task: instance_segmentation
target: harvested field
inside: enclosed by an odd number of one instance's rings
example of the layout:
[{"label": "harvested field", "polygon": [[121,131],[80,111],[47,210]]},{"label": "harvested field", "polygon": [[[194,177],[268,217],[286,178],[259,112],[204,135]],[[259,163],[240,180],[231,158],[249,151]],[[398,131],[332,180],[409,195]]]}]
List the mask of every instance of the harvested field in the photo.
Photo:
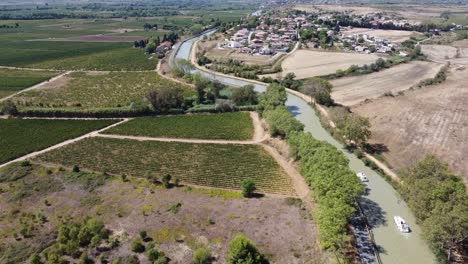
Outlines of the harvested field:
[{"label": "harvested field", "polygon": [[248,140],[252,138],[253,134],[253,124],[248,112],[236,112],[234,113],[210,114],[182,115],[176,116],[147,117],[134,119],[123,124],[112,128],[103,133],[112,134],[138,136],[181,138],[212,139],[239,140]]},{"label": "harvested field", "polygon": [[124,36],[108,35],[100,34],[98,35],[88,35],[76,36],[65,38],[58,38],[38,39],[33,41],[57,41],[62,42],[66,41],[77,42],[130,42],[137,41],[147,38],[143,36]]},{"label": "harvested field", "polygon": [[171,142],[143,141],[101,138],[97,137],[82,140],[76,143],[40,155],[37,160],[48,163],[65,165],[70,167],[76,165],[98,172],[105,170],[112,174],[120,175],[124,174],[138,177],[155,176],[159,179],[166,174],[171,174],[173,178],[178,178],[183,182],[197,185],[233,189],[240,189],[242,180],[252,178],[256,183],[259,192],[294,195],[294,191],[289,177],[276,162],[261,146],[253,145],[221,144],[202,144]]},{"label": "harvested field", "polygon": [[395,94],[408,89],[417,84],[421,81],[429,78],[433,78],[439,71],[443,64],[438,64],[430,62],[414,61],[409,63],[403,64],[375,73],[365,75],[342,78],[331,81],[333,86],[332,97],[337,103],[347,106],[355,105],[368,99],[375,99],[387,93]]},{"label": "harvested field", "polygon": [[449,164],[450,168],[456,173],[463,176],[465,182],[468,186],[468,146],[467,142],[468,136],[468,106],[466,102],[468,98],[468,70],[452,70],[444,83],[438,85],[425,87],[420,89],[406,92],[404,96],[390,97],[383,97],[351,109],[359,115],[370,117],[372,134],[371,143],[380,143],[385,145],[389,151],[382,153],[386,160],[398,171],[414,163],[427,154],[434,154]]},{"label": "harvested field", "polygon": [[[215,263],[225,263],[228,242],[238,233],[242,233],[255,242],[262,253],[268,254],[272,263],[326,263],[316,243],[317,231],[306,210],[302,210],[300,200],[267,196],[256,199],[243,199],[239,192],[184,187],[167,189],[143,179],[131,178],[126,182],[99,174],[77,173],[34,164],[28,167],[21,167],[17,164],[8,168],[0,169],[0,214],[5,217],[0,218],[0,260],[4,263],[25,263],[32,253],[49,245],[56,237],[56,226],[69,216],[77,222],[88,216],[102,220],[113,237],[120,238],[119,246],[106,252],[111,262],[116,256],[137,255],[141,263],[149,263],[146,252],[138,254],[130,251],[130,242],[139,235],[139,231],[144,229],[156,245],[157,250],[163,250],[172,263],[189,263],[194,251],[201,247],[207,247],[211,252]],[[33,221],[32,237],[15,239],[13,235],[25,223],[29,224],[30,216],[43,215],[47,221]],[[97,254],[103,254],[95,249],[88,252],[90,258],[97,259]],[[181,204],[175,214],[167,209],[174,204]],[[13,174],[17,177],[6,179],[1,176]]]},{"label": "harvested field", "polygon": [[380,12],[380,10],[372,7],[363,6],[341,5],[309,5],[303,4],[301,5],[297,5],[293,8],[295,9],[308,12],[317,12],[321,10],[327,11],[342,12],[348,11],[349,12],[358,15],[364,15],[369,13],[373,13]]},{"label": "harvested field", "polygon": [[[352,65],[357,65],[361,66],[367,64],[374,63],[379,57],[373,54],[342,53],[338,52],[326,52],[306,50],[297,50],[285,59],[282,63],[283,72],[281,73],[284,77],[288,73],[292,72],[295,73],[297,79],[302,79],[334,73],[338,70],[344,70],[348,68]],[[269,75],[261,75],[264,76],[270,76],[274,78],[278,75],[276,74]]]},{"label": "harvested field", "polygon": [[449,62],[453,64],[462,65],[462,66],[466,65],[468,66],[468,40],[462,40],[460,41],[456,41],[448,45],[422,45],[422,52],[429,57],[428,59],[438,62],[445,63]]},{"label": "harvested field", "polygon": [[399,42],[399,43],[403,42],[413,36],[422,35],[422,33],[417,32],[413,31],[393,30],[384,30],[370,29],[355,28],[348,30],[344,31],[345,34],[366,34],[374,37],[386,39],[393,42]]},{"label": "harvested field", "polygon": [[84,109],[114,107],[129,107],[132,102],[136,103],[140,103],[145,97],[150,90],[162,87],[177,87],[181,88],[186,96],[190,96],[194,94],[193,90],[185,86],[166,79],[153,72],[112,72],[108,73],[102,72],[74,72],[47,84],[39,89],[28,91],[12,98],[21,108],[33,107],[48,108],[67,108]]}]

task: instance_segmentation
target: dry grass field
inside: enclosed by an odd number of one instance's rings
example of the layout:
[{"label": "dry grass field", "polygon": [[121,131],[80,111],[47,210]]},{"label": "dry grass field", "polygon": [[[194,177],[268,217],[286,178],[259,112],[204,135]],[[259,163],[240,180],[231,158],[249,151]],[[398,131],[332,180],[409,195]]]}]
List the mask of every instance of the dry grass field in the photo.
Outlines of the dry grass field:
[{"label": "dry grass field", "polygon": [[358,15],[362,15],[375,12],[379,12],[380,10],[372,7],[366,6],[359,6],[337,5],[309,5],[303,4],[305,5],[297,5],[296,4],[295,9],[308,12],[316,12],[321,10],[328,11],[332,11],[341,12],[348,11],[352,13]]},{"label": "dry grass field", "polygon": [[[334,73],[338,70],[344,70],[348,68],[352,65],[361,65],[373,63],[379,58],[377,55],[371,54],[344,53],[336,52],[328,52],[305,50],[297,50],[286,58],[282,63],[283,72],[281,73],[284,77],[288,73],[292,72],[295,73],[297,79],[301,79]],[[263,76],[270,76],[274,78],[277,77],[277,74],[261,75]]]},{"label": "dry grass field", "polygon": [[[214,258],[213,263],[225,263],[228,242],[238,233],[243,233],[257,244],[261,252],[269,255],[272,263],[325,263],[316,242],[317,231],[306,211],[301,209],[299,200],[281,197],[266,197],[251,199],[242,198],[240,192],[182,187],[167,189],[143,179],[129,178],[127,182],[123,182],[119,179],[100,174],[76,173],[51,167],[46,168],[35,164],[29,168],[16,165],[0,170],[0,215],[0,233],[2,237],[0,245],[0,263],[28,263],[27,258],[34,251],[48,246],[56,237],[56,226],[69,216],[77,221],[87,216],[92,216],[102,220],[113,236],[119,238],[121,244],[114,249],[106,252],[110,260],[126,255],[137,255],[142,264],[151,263],[147,258],[145,253],[136,254],[130,250],[130,243],[144,229],[153,240],[158,250],[162,250],[171,259],[170,263],[190,263],[194,251],[199,248],[208,248]],[[34,224],[33,236],[28,238],[19,237],[17,241],[12,235],[20,230],[21,222],[30,214],[34,215],[39,212],[48,219],[42,224]],[[89,254],[96,259],[95,255],[104,253],[93,249]],[[168,211],[169,207],[179,204],[177,211]],[[13,174],[16,178],[1,178]],[[69,263],[77,263],[76,259]]]},{"label": "dry grass field", "polygon": [[422,33],[417,32],[413,31],[393,30],[388,30],[368,29],[358,28],[354,28],[345,31],[344,30],[345,34],[366,34],[373,37],[382,38],[386,39],[390,41],[397,42],[401,43],[413,36],[422,35]]},{"label": "dry grass field", "polygon": [[468,65],[468,40],[463,40],[459,41],[455,41],[449,45],[422,45],[422,52],[429,57],[428,59],[438,62],[444,63],[449,62],[453,64],[462,65]]},{"label": "dry grass field", "polygon": [[353,112],[370,118],[372,134],[371,143],[381,143],[388,147],[389,151],[382,153],[386,160],[397,170],[407,167],[427,154],[433,153],[449,164],[452,170],[463,177],[466,185],[468,182],[468,105],[466,101],[468,97],[468,70],[453,69],[449,72],[447,81],[441,84],[407,92],[403,96],[391,97],[383,97],[353,108]]},{"label": "dry grass field", "polygon": [[414,61],[409,63],[403,64],[378,72],[361,76],[355,76],[337,79],[331,82],[333,86],[332,97],[337,103],[347,106],[355,105],[368,99],[374,99],[390,92],[394,94],[406,90],[422,81],[422,80],[434,77],[443,65],[431,62]]}]

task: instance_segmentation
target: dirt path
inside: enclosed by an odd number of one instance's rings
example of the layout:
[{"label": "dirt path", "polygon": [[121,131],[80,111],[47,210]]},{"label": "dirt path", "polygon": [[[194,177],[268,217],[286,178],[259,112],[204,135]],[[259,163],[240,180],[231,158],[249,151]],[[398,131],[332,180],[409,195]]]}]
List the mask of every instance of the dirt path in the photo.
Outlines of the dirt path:
[{"label": "dirt path", "polygon": [[19,94],[32,90],[37,89],[49,83],[61,78],[66,75],[72,72],[70,71],[66,71],[68,72],[64,72],[48,80],[44,81],[40,83],[25,89],[19,91],[6,97],[0,99],[0,102],[5,101]]},{"label": "dirt path", "polygon": [[130,120],[129,118],[126,118],[121,121],[110,125],[101,129],[93,131],[73,139],[68,140],[35,152],[30,153],[23,156],[2,164],[0,164],[0,168],[4,167],[12,163],[29,159],[46,152],[74,143],[85,138],[93,137],[97,135],[98,135],[98,133],[106,130],[121,124]]}]

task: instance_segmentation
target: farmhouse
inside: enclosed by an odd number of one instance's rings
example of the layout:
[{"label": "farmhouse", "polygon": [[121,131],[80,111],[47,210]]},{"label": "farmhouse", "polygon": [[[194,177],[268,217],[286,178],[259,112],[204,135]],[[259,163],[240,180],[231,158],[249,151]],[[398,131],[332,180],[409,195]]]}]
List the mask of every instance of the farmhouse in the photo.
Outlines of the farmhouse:
[{"label": "farmhouse", "polygon": [[162,42],[156,49],[157,52],[165,52],[171,49],[172,47],[172,42],[168,41],[164,41],[166,42]]}]

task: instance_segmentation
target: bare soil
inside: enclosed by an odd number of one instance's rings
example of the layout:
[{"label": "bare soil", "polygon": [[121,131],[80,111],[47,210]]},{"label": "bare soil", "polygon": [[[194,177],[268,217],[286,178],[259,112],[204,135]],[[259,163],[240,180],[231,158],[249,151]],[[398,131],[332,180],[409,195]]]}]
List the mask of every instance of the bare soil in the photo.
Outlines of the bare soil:
[{"label": "bare soil", "polygon": [[[281,62],[283,70],[281,74],[284,76],[288,73],[292,72],[295,74],[297,79],[302,79],[317,76],[330,74],[334,73],[338,70],[345,70],[352,65],[361,65],[373,63],[379,58],[379,56],[372,54],[345,53],[339,52],[329,52],[305,50],[297,50]],[[273,78],[277,77],[277,74],[261,75],[263,76],[269,76]]]},{"label": "bare soil", "polygon": [[[316,229],[308,212],[297,201],[292,203],[285,198],[269,196],[249,199],[243,198],[229,198],[211,195],[210,190],[196,189],[188,190],[182,187],[167,189],[149,183],[145,180],[131,178],[129,182],[123,182],[119,179],[110,179],[102,186],[93,191],[87,191],[84,183],[72,183],[64,181],[60,173],[55,172],[49,176],[55,187],[44,193],[36,193],[18,202],[8,202],[9,191],[0,194],[0,215],[6,216],[11,212],[36,212],[41,209],[49,221],[35,231],[33,238],[20,241],[34,247],[41,243],[46,245],[52,241],[54,226],[65,216],[72,216],[77,220],[87,216],[95,216],[102,219],[112,234],[121,234],[121,244],[117,249],[110,251],[110,258],[134,253],[130,251],[130,241],[137,236],[140,230],[145,229],[156,244],[156,248],[163,251],[171,259],[171,263],[189,263],[194,250],[201,247],[208,247],[215,259],[213,263],[225,263],[225,256],[228,242],[238,233],[242,233],[256,243],[260,251],[268,255],[272,263],[325,263],[317,244]],[[0,230],[4,231],[1,243],[16,243],[8,230],[18,224],[18,218],[2,219],[0,221]],[[83,198],[92,196],[97,198],[95,204],[83,204]],[[180,203],[179,211],[175,213],[168,211],[168,206]],[[142,264],[150,263],[144,254],[137,254]],[[28,182],[33,183],[35,179],[26,178]],[[50,202],[49,206],[45,205],[44,200]]]},{"label": "bare soil", "polygon": [[422,52],[427,55],[430,60],[438,62],[445,63],[449,62],[453,64],[464,66],[468,66],[468,40],[463,40],[459,41],[455,41],[449,45],[422,45]]},{"label": "bare soil", "polygon": [[422,80],[435,77],[435,76],[443,65],[431,62],[414,61],[409,63],[403,64],[378,72],[370,74],[336,79],[331,82],[333,86],[332,97],[337,103],[347,106],[355,105],[369,99],[374,99],[384,95],[386,93],[390,93],[395,94],[401,91],[404,91],[419,83]]},{"label": "bare soil", "polygon": [[346,34],[367,34],[367,35],[379,38],[383,38],[393,42],[397,42],[399,43],[403,42],[413,36],[422,35],[422,33],[417,32],[413,31],[391,30],[366,29],[360,28],[352,28],[354,29],[346,30]]},{"label": "bare soil", "polygon": [[465,182],[468,186],[468,146],[467,142],[468,136],[468,106],[465,102],[468,98],[468,69],[453,68],[449,73],[446,81],[438,85],[425,87],[417,90],[407,91],[404,96],[390,97],[383,97],[352,108],[353,112],[369,118],[371,122],[372,136],[370,142],[383,144],[388,148],[388,152],[383,153],[384,157],[396,170],[400,170],[416,162],[428,154],[434,154],[449,164],[450,168],[456,173],[463,176]]}]

